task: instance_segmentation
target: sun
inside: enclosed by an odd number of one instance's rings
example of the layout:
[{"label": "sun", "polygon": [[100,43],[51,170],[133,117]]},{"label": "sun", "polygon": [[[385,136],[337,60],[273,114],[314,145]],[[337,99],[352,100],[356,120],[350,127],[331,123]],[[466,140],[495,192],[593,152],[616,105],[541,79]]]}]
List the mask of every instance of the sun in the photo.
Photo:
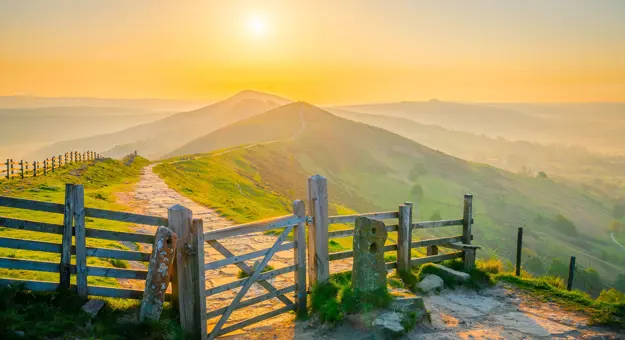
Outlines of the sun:
[{"label": "sun", "polygon": [[248,23],[248,28],[250,31],[254,36],[262,36],[266,34],[267,29],[266,22],[260,17],[256,16],[251,18],[250,19]]}]

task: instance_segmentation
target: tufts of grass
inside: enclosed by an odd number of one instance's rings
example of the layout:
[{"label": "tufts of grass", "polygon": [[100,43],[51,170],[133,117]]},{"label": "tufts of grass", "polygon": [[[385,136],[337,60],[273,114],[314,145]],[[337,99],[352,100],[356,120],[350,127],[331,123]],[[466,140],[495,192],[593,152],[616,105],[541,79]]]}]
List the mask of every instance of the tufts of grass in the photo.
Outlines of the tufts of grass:
[{"label": "tufts of grass", "polygon": [[118,259],[109,259],[110,264],[117,268],[124,268],[124,269],[129,267],[129,265],[127,261]]},{"label": "tufts of grass", "polygon": [[321,322],[332,324],[336,324],[343,320],[346,315],[355,313],[371,311],[376,308],[383,308],[388,306],[392,298],[385,287],[376,291],[366,293],[354,290],[351,286],[351,272],[332,275],[331,279],[327,282],[315,285],[312,290],[310,302],[312,312],[318,315]]},{"label": "tufts of grass", "polygon": [[[242,279],[251,276],[242,270],[238,270],[240,271],[237,274],[237,278]],[[268,265],[260,272],[264,273],[275,269],[273,266],[269,265]]]},{"label": "tufts of grass", "polygon": [[[70,338],[114,340],[131,339],[171,340],[186,339],[175,316],[174,318],[170,304],[166,303],[160,322],[140,324],[136,318],[140,302],[136,300],[120,299],[105,299],[106,305],[97,316],[92,319],[80,309],[86,300],[70,293],[39,293],[26,291],[20,286],[5,286],[0,288],[0,333],[3,339],[37,339]],[[22,336],[15,332],[24,332]]]}]

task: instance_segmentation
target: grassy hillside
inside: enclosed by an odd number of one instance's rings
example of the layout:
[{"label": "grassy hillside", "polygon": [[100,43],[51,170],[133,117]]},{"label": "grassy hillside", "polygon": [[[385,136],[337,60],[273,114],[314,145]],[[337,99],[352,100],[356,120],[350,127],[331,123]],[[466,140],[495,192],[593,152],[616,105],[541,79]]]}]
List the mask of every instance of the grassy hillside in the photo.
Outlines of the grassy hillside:
[{"label": "grassy hillside", "polygon": [[[260,135],[263,139],[276,140],[298,133],[295,139],[237,149],[224,153],[197,155],[192,160],[171,159],[156,167],[156,171],[175,189],[201,203],[217,208],[228,217],[241,222],[288,213],[291,199],[305,199],[307,178],[318,173],[328,178],[330,199],[333,211],[344,209],[361,212],[397,209],[398,204],[408,200],[415,202],[418,220],[461,218],[462,195],[467,192],[475,193],[475,242],[488,248],[481,255],[493,252],[512,259],[517,227],[526,225],[525,245],[537,257],[566,259],[571,255],[577,255],[579,263],[597,268],[601,276],[612,279],[615,273],[621,271],[622,251],[608,238],[607,229],[611,220],[609,204],[552,180],[519,176],[482,164],[467,162],[433,150],[381,129],[343,119],[307,104],[296,103],[259,115],[252,120],[237,123],[214,133],[229,137],[229,142],[236,145],[238,136],[249,142],[250,137],[279,121],[282,127],[275,136]],[[457,234],[460,230],[415,231],[415,238],[437,235]],[[306,128],[301,131],[300,111]]]},{"label": "grassy hillside", "polygon": [[[113,210],[123,211],[129,209],[125,206],[116,203],[115,193],[128,191],[132,190],[132,184],[138,181],[141,168],[150,162],[145,159],[137,156],[134,161],[129,167],[120,161],[109,159],[100,160],[70,165],[44,177],[28,178],[22,180],[0,181],[0,195],[50,202],[64,203],[65,183],[83,184],[85,191],[85,206]],[[19,209],[0,207],[0,216],[59,224],[63,224],[63,215]],[[60,243],[61,235],[43,233],[0,227],[0,236],[5,237],[36,240]],[[0,248],[0,256],[5,257],[30,259],[56,262],[60,261],[60,254],[4,248]],[[14,277],[22,279],[32,279],[48,281],[58,281],[58,273],[49,273],[30,271],[0,269],[0,277]],[[131,231],[131,224],[87,218],[86,223],[89,228],[123,231]],[[129,249],[129,247],[118,242],[105,240],[87,239],[87,246],[118,249]],[[124,261],[117,261],[113,263],[106,259],[88,257],[87,264],[107,267],[124,265]],[[108,278],[89,277],[89,284],[102,285],[117,285],[117,280]]]}]

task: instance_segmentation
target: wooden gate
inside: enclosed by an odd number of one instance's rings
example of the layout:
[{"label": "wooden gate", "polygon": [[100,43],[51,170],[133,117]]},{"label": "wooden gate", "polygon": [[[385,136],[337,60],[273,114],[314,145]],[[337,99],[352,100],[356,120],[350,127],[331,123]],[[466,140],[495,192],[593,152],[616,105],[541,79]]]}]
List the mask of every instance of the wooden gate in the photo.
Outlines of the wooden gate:
[{"label": "wooden gate", "polygon": [[[204,271],[219,269],[229,265],[236,265],[248,277],[204,290],[204,299],[211,296],[241,287],[231,302],[226,306],[208,311],[202,315],[201,325],[206,325],[207,320],[220,317],[212,329],[207,331],[209,340],[219,336],[265,320],[293,310],[299,314],[306,313],[306,245],[305,227],[306,221],[304,202],[299,200],[293,202],[293,214],[275,218],[207,232],[203,234],[204,241],[225,258],[204,264]],[[228,250],[221,241],[226,238],[237,237],[281,228],[285,228],[270,248],[260,250],[245,254],[237,255]],[[276,297],[283,306],[270,312],[250,318],[224,328],[224,326],[234,311],[241,308],[247,307]],[[293,265],[288,266],[268,271],[264,270],[275,253],[293,249]],[[284,288],[278,289],[268,281],[273,277],[284,274],[294,272],[294,284]],[[266,294],[242,300],[255,282],[266,290]],[[244,262],[261,257],[263,258],[253,268]],[[295,302],[285,295],[294,292]],[[293,241],[285,243],[292,231]],[[211,309],[210,299],[207,305],[207,309]]]}]

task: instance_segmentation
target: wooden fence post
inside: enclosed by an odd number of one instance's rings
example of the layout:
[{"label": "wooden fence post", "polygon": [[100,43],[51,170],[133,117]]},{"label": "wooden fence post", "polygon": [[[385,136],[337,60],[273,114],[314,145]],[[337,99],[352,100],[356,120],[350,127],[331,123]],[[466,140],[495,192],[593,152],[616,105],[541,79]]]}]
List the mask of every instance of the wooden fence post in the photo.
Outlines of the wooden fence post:
[{"label": "wooden fence post", "polygon": [[306,224],[306,214],[304,201],[296,200],[293,203],[293,214],[298,217],[302,218],[304,221],[299,223],[295,226],[294,233],[296,245],[296,249],[294,251],[294,263],[297,267],[296,271],[294,272],[296,289],[295,297],[296,311],[299,316],[307,316],[307,307],[306,270],[306,234],[305,230]]},{"label": "wooden fence post", "polygon": [[516,276],[520,277],[521,275],[521,268],[522,254],[523,234],[523,227],[519,227],[518,230],[517,243],[516,264]]},{"label": "wooden fence post", "polygon": [[573,286],[574,274],[576,263],[576,257],[571,255],[569,267],[569,271],[567,285],[567,290],[570,291],[572,290]]},{"label": "wooden fence post", "polygon": [[327,282],[329,278],[329,261],[328,238],[328,203],[327,180],[323,176],[315,175],[309,178],[308,187],[310,212],[313,219],[312,225],[309,225],[308,236],[308,257],[309,279],[309,286],[312,288],[315,284],[320,283]]},{"label": "wooden fence post", "polygon": [[[465,194],[464,197],[463,222],[463,229],[462,240],[463,244],[470,245],[472,241],[473,208],[472,204],[473,198],[473,194]],[[464,268],[467,269],[473,268],[475,264],[475,249],[465,249],[463,252]]]},{"label": "wooden fence post", "polygon": [[84,190],[83,185],[75,185],[74,190],[74,207],[75,237],[76,259],[76,276],[77,294],[85,299],[88,294],[87,280],[86,245],[85,213],[84,202]]},{"label": "wooden fence post", "polygon": [[206,306],[205,284],[204,253],[204,244],[203,219],[193,219],[191,229],[189,246],[191,247],[189,264],[193,275],[191,279],[192,287],[194,317],[191,326],[191,331],[194,335],[196,339],[202,339],[206,337],[207,333],[207,329],[205,315],[207,311]]},{"label": "wooden fence post", "polygon": [[24,161],[22,160],[20,160],[20,174],[22,180],[24,177]]},{"label": "wooden fence post", "polygon": [[44,161],[44,169],[43,167],[44,174],[43,172],[44,176],[47,176],[48,161],[47,157]]},{"label": "wooden fence post", "polygon": [[62,242],[62,247],[60,267],[60,284],[59,288],[61,291],[65,291],[69,290],[70,285],[71,265],[70,267],[71,257],[73,226],[74,202],[74,184],[66,184],[65,191],[65,200]]},{"label": "wooden fence post", "polygon": [[10,175],[10,173],[11,159],[7,159],[6,164],[6,177],[8,181],[10,178],[11,173]]},{"label": "wooden fence post", "polygon": [[61,165],[61,155],[59,155],[59,168],[62,165],[67,165],[68,159],[68,155],[69,154],[65,153],[64,157],[64,161]]},{"label": "wooden fence post", "polygon": [[437,245],[426,246],[426,254],[427,256],[431,256],[438,255],[439,253],[439,249]]},{"label": "wooden fence post", "polygon": [[174,205],[168,209],[168,227],[178,235],[178,239],[176,247],[176,254],[172,279],[172,306],[179,311],[181,324],[184,330],[187,330],[187,322],[193,319],[193,309],[187,309],[192,306],[192,284],[190,280],[192,276],[192,272],[189,263],[189,257],[185,248],[190,242],[192,218],[192,212],[184,206],[178,205]]},{"label": "wooden fence post", "polygon": [[411,255],[411,247],[412,239],[411,235],[412,223],[412,202],[406,202],[399,206],[399,221],[398,225],[397,254],[397,272],[409,272],[411,267],[410,265]]},{"label": "wooden fence post", "polygon": [[36,177],[37,175],[37,161],[35,161],[37,160],[33,161],[33,177]]},{"label": "wooden fence post", "polygon": [[150,321],[158,321],[162,312],[167,287],[170,281],[171,275],[173,271],[173,267],[177,237],[175,233],[168,228],[162,226],[157,229],[151,253],[145,285],[144,294],[140,308],[139,317],[139,322]]}]

